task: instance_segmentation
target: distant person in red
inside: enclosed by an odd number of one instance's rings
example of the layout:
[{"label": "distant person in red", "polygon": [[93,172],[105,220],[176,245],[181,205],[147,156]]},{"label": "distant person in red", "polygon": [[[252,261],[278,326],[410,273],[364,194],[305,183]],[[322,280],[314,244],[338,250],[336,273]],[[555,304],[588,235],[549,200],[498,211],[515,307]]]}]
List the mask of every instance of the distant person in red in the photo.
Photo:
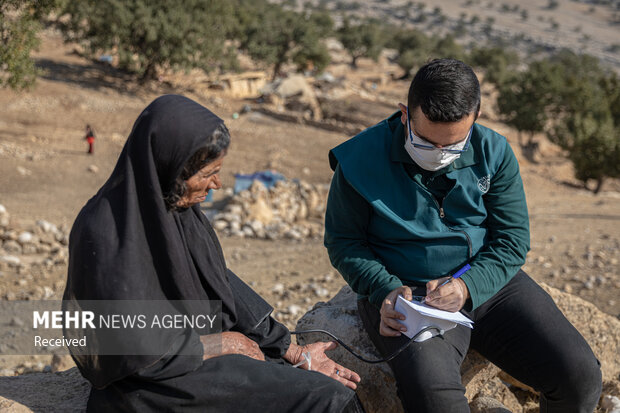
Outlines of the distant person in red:
[{"label": "distant person in red", "polygon": [[86,125],[86,131],[85,140],[88,142],[89,148],[87,153],[92,155],[93,153],[94,155],[94,147],[95,135],[90,125]]}]

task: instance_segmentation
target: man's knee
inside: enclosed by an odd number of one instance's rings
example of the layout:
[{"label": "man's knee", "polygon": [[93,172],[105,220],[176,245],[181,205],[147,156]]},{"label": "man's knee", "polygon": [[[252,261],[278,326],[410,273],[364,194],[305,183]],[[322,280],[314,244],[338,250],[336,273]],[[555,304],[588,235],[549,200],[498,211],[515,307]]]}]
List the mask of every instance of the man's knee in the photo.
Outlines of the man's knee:
[{"label": "man's knee", "polygon": [[597,404],[602,390],[602,377],[600,364],[592,353],[577,356],[572,359],[562,368],[554,374],[557,380],[556,386],[550,391],[544,392],[544,400],[541,405],[547,404],[549,411],[557,411],[550,407],[556,404],[573,408],[565,411],[588,412],[593,411]]},{"label": "man's knee", "polygon": [[465,389],[461,382],[460,369],[460,364],[447,353],[434,355],[409,353],[406,357],[398,357],[390,363],[396,379],[398,395],[406,412],[414,411],[419,412],[453,411],[455,412],[466,411],[467,401],[465,397]]}]

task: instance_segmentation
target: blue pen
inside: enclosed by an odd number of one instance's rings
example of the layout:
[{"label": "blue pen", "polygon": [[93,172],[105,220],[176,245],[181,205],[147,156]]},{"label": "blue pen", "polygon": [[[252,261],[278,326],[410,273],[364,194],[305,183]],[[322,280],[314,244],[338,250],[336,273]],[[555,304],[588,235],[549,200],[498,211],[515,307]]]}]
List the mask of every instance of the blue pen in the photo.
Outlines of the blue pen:
[{"label": "blue pen", "polygon": [[445,285],[450,282],[454,279],[457,279],[461,277],[464,273],[468,271],[472,267],[468,264],[465,264],[465,265],[452,275],[452,277],[448,279],[441,284],[437,287],[435,288],[439,288]]}]

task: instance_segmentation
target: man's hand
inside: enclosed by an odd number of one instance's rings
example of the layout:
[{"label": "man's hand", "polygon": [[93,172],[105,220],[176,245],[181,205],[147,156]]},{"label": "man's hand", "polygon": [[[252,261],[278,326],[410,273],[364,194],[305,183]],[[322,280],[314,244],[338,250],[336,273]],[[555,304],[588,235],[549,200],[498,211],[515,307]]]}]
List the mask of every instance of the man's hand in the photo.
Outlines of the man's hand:
[{"label": "man's hand", "polygon": [[264,361],[264,356],[258,344],[244,335],[238,332],[229,331],[218,334],[214,334],[199,336],[203,345],[204,351],[203,361],[210,358],[228,354],[242,354],[257,360]]},{"label": "man's hand", "polygon": [[383,301],[380,311],[381,318],[379,331],[381,335],[389,337],[395,337],[400,336],[402,332],[407,331],[406,327],[397,320],[404,320],[405,316],[394,309],[395,303],[398,295],[402,295],[405,299],[410,301],[412,298],[412,292],[410,287],[406,286],[401,286],[390,292]]},{"label": "man's hand", "polygon": [[469,297],[469,292],[465,283],[459,278],[452,280],[443,286],[438,288],[439,285],[451,277],[445,277],[430,281],[426,284],[427,294],[424,302],[429,305],[445,311],[455,312],[461,310]]},{"label": "man's hand", "polygon": [[[311,362],[311,371],[317,371],[338,381],[347,387],[355,390],[357,385],[361,380],[360,376],[355,372],[344,367],[336,363],[325,354],[325,351],[334,349],[338,346],[336,342],[317,342],[303,346],[299,346],[292,343],[283,358],[292,364],[296,364],[304,360],[303,353],[309,351]],[[308,369],[308,362],[299,366],[304,369]]]}]

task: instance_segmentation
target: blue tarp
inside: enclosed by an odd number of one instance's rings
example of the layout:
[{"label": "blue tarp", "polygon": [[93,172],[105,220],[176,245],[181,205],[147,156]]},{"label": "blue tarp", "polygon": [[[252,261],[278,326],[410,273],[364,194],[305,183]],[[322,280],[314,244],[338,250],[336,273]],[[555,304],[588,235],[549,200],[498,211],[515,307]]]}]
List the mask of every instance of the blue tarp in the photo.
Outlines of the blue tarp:
[{"label": "blue tarp", "polygon": [[254,180],[257,180],[264,184],[268,188],[274,186],[276,182],[287,179],[281,174],[273,171],[266,170],[268,171],[259,171],[252,174],[235,174],[234,194],[236,194],[244,190],[249,188]]}]

